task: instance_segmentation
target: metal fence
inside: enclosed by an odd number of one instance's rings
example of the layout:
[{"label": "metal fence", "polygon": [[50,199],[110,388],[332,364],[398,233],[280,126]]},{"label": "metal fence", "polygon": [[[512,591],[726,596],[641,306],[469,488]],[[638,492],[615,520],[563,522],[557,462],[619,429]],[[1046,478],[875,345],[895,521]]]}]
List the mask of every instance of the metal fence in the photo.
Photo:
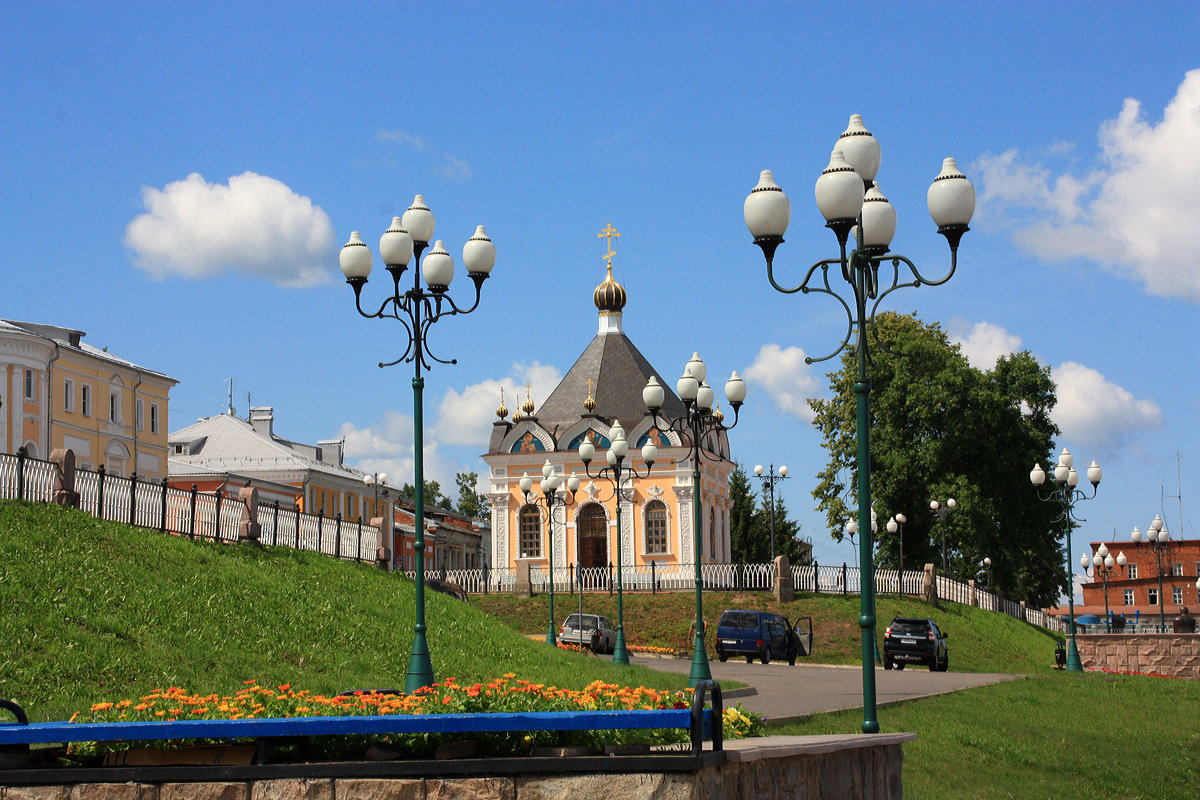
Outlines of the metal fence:
[{"label": "metal fence", "polygon": [[[165,478],[158,482],[144,481],[135,475],[129,478],[107,474],[102,465],[97,471],[76,469],[74,489],[78,496],[78,508],[90,516],[195,539],[228,542],[240,541],[246,503],[223,493],[181,489],[169,486]],[[348,522],[339,517],[309,514],[276,503],[258,504],[255,517],[260,527],[259,543],[318,552],[341,559],[373,563],[380,540],[379,529],[358,521]],[[20,450],[16,455],[0,454],[0,498],[54,503],[60,468],[54,463],[28,457]]]}]

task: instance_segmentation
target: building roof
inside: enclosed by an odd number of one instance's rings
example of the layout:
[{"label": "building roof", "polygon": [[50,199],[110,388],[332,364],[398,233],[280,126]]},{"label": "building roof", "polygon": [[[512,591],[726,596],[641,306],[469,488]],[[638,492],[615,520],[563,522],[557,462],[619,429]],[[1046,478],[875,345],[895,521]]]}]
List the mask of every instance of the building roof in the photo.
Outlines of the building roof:
[{"label": "building roof", "polygon": [[[253,409],[254,422],[228,414],[204,418],[168,436],[170,474],[199,474],[203,471],[228,472],[247,474],[293,470],[308,470],[361,482],[364,473],[341,463],[340,450],[294,442],[275,435],[272,430],[273,417],[268,409]],[[181,444],[183,452],[176,452]]]},{"label": "building roof", "polygon": [[139,365],[126,359],[121,358],[107,351],[82,342],[82,337],[87,334],[82,331],[50,325],[9,320],[0,320],[0,330],[22,333],[39,337],[53,342],[61,348],[71,350],[111,364],[159,378],[176,385],[178,381],[160,372]]}]

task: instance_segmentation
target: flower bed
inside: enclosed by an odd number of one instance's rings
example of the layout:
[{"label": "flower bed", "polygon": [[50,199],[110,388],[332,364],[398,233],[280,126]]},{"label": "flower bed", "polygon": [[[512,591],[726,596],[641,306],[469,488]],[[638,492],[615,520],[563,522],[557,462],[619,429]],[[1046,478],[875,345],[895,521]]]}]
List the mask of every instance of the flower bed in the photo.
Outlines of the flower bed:
[{"label": "flower bed", "polygon": [[[157,691],[139,699],[99,703],[72,716],[71,722],[176,721],[190,719],[255,719],[306,716],[351,716],[366,715],[656,709],[688,709],[688,695],[641,687],[626,687],[596,681],[581,690],[569,690],[518,679],[511,673],[485,684],[459,685],[453,677],[410,694],[363,691],[328,697],[282,685],[267,688],[249,680],[244,688],[230,696],[192,694],[178,687]],[[687,741],[687,731],[672,729],[647,730],[517,731],[473,735],[482,755],[507,756],[530,753],[534,748],[576,746],[599,748],[609,745],[640,744],[668,744]],[[431,733],[378,736],[347,735],[311,738],[303,742],[279,745],[271,755],[271,761],[294,759],[360,758],[369,747],[385,748],[399,757],[426,758],[453,737],[448,734]],[[723,734],[727,739],[763,735],[762,717],[734,706],[723,713]],[[135,746],[168,747],[197,742],[155,742],[77,743],[69,747],[68,756],[85,757]]]}]

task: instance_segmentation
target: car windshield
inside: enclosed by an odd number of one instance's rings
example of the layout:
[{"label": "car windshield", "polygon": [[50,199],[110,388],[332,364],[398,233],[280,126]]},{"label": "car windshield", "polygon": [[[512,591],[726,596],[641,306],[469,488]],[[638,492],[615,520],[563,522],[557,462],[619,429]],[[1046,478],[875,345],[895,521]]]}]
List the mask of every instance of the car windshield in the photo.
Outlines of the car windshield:
[{"label": "car windshield", "polygon": [[927,622],[920,620],[894,620],[890,627],[893,635],[916,635],[923,636],[927,634],[929,630],[929,626]]}]

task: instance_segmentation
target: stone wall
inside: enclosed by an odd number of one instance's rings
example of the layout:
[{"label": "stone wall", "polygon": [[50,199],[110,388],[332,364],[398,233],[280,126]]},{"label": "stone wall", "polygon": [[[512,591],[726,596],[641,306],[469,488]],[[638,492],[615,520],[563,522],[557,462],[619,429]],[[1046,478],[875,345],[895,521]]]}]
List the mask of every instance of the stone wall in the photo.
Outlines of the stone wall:
[{"label": "stone wall", "polygon": [[1081,661],[1084,669],[1104,669],[1118,672],[1147,673],[1200,680],[1200,634],[1169,634],[1079,634],[1076,638]]},{"label": "stone wall", "polygon": [[801,797],[806,800],[901,799],[902,744],[916,739],[913,733],[844,736],[776,736],[727,742],[724,763],[689,771],[671,772],[611,772],[551,774],[536,765],[546,759],[529,759],[529,773],[489,776],[482,765],[476,777],[336,777],[187,782],[166,780],[36,785],[13,785],[0,771],[0,796],[7,800],[781,800]]}]

